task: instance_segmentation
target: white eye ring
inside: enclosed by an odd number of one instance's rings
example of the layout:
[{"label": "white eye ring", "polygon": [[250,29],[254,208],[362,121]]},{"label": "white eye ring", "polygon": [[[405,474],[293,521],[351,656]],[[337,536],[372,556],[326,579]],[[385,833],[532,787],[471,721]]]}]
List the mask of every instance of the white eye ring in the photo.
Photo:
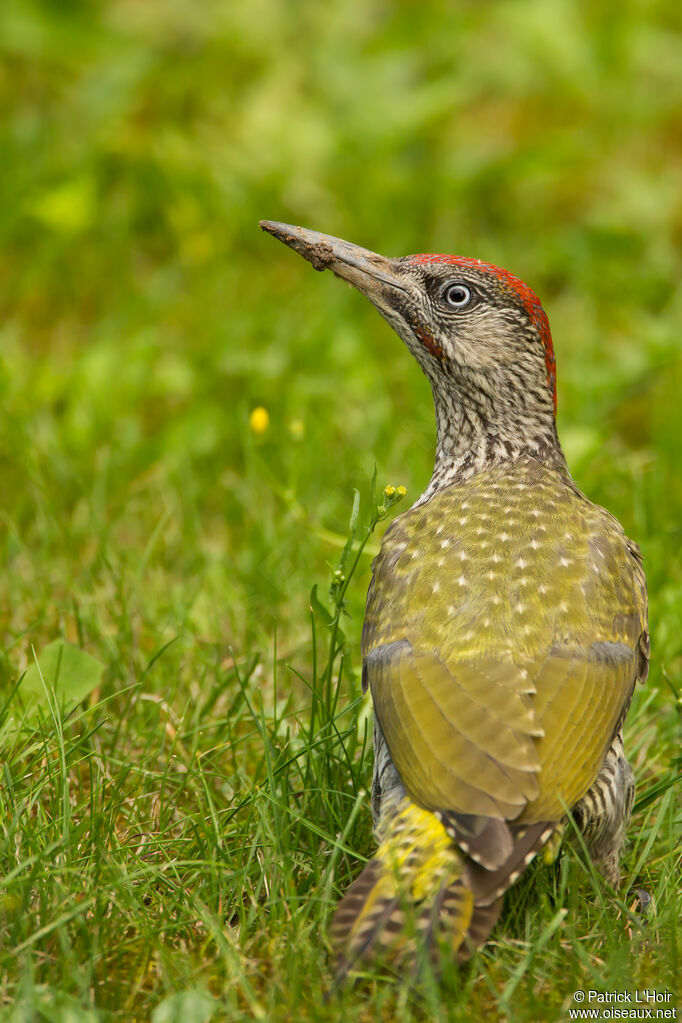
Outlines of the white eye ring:
[{"label": "white eye ring", "polygon": [[462,309],[468,305],[471,300],[471,292],[469,288],[461,283],[457,282],[448,285],[444,290],[443,297],[447,304],[456,309]]}]

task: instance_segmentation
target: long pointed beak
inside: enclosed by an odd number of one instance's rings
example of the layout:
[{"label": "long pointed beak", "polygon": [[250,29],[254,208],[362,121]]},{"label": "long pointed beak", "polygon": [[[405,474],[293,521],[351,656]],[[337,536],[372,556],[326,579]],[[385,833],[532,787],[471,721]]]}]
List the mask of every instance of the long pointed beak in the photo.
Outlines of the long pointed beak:
[{"label": "long pointed beak", "polygon": [[373,301],[382,290],[381,285],[402,291],[408,290],[396,272],[395,261],[341,239],[297,226],[262,220],[259,227],[296,251],[312,264],[316,270],[330,269],[338,276],[352,284]]}]

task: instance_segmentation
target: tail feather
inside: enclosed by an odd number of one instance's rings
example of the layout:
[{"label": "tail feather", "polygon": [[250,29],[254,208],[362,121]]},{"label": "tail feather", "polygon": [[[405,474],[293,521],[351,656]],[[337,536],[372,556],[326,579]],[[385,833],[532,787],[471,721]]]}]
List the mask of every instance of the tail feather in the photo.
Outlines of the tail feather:
[{"label": "tail feather", "polygon": [[474,951],[487,941],[499,917],[502,905],[503,898],[499,897],[496,901],[488,905],[476,905],[466,937],[458,951],[458,962],[464,962],[470,958]]},{"label": "tail feather", "polygon": [[366,958],[368,951],[390,946],[394,939],[402,931],[402,916],[399,897],[387,887],[384,868],[379,858],[370,861],[345,894],[335,912],[330,931],[331,941],[338,950],[337,965],[337,981],[341,981],[355,964]]},{"label": "tail feather", "polygon": [[348,890],[338,906],[331,928],[331,939],[337,951],[337,986],[361,961],[389,957],[395,966],[413,959],[417,970],[425,955],[436,965],[440,964],[441,945],[445,942],[453,957],[462,962],[469,958],[474,950],[487,940],[499,916],[504,891],[510,886],[551,834],[554,825],[546,823],[511,829],[512,849],[496,869],[487,869],[467,856],[454,842],[449,831],[438,817],[404,798],[381,816],[380,830],[382,840],[376,854]]},{"label": "tail feather", "polygon": [[332,940],[338,951],[337,982],[358,963],[367,958],[380,958],[384,952],[399,961],[415,952],[417,944],[431,949],[442,934],[446,933],[453,952],[457,951],[466,936],[473,913],[473,895],[462,881],[463,857],[435,816],[404,799],[391,815],[384,838],[376,854],[349,889],[338,906],[331,928]]},{"label": "tail feather", "polygon": [[557,825],[551,822],[541,822],[513,830],[513,847],[511,853],[497,870],[487,870],[471,860],[467,862],[465,870],[466,881],[473,891],[477,905],[489,905],[496,901],[518,878],[555,830]]},{"label": "tail feather", "polygon": [[450,811],[436,813],[452,838],[468,856],[488,870],[498,869],[513,852],[513,837],[507,822],[487,817],[461,814]]},{"label": "tail feather", "polygon": [[[416,924],[416,936],[420,945],[413,952],[427,955],[435,968],[439,966],[441,951],[441,942],[445,945],[449,954],[456,953],[467,935],[475,909],[472,904],[471,894],[463,883],[459,879],[453,883],[442,882],[433,900],[422,906]],[[414,954],[416,973],[420,966],[420,955]]]}]

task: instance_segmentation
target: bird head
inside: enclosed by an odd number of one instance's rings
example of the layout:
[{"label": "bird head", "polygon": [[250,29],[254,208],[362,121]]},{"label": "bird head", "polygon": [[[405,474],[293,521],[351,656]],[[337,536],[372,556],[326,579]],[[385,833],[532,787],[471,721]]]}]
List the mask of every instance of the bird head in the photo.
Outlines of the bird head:
[{"label": "bird head", "polygon": [[462,256],[422,254],[390,259],[346,241],[299,227],[263,220],[260,227],[298,252],[318,270],[329,269],[364,293],[405,342],[432,384],[440,433],[444,422],[463,417],[476,424],[473,433],[497,438],[498,445],[510,450],[533,448],[533,437],[540,444],[558,448],[554,419],[556,411],[556,375],[552,339],[546,315],[535,293],[515,276],[496,266]]}]

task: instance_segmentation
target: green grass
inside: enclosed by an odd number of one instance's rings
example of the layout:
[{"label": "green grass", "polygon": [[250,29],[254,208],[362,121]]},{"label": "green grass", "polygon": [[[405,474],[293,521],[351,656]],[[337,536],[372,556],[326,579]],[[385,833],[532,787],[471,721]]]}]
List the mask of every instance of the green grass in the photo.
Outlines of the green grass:
[{"label": "green grass", "polygon": [[[679,182],[680,20],[673,0],[580,3],[503,0],[487,4],[334,0],[327,3],[6,0],[0,8],[0,538],[2,546],[0,685],[0,1020],[22,1021],[385,1020],[566,1020],[576,988],[673,990],[680,971],[680,809],[670,780],[679,770],[682,669],[682,387]],[[651,600],[652,670],[628,717],[626,740],[639,785],[620,895],[607,892],[575,840],[552,868],[537,863],[509,895],[493,939],[468,968],[425,980],[419,998],[398,978],[369,974],[326,1005],[331,972],[326,930],[336,899],[373,850],[367,793],[371,767],[369,708],[360,693],[359,635],[372,555],[387,520],[377,527],[351,574],[350,553],[336,578],[357,489],[356,552],[373,514],[370,481],[405,485],[411,502],[427,482],[434,452],[429,388],[403,346],[362,299],[257,231],[260,217],[303,223],[387,252],[456,251],[506,266],[536,287],[550,316],[558,359],[559,429],[576,480],[589,496],[614,512],[643,549]],[[60,637],[98,662],[72,661],[59,682],[81,701],[51,699],[34,665]],[[645,925],[638,921],[632,887],[647,889],[653,904]],[[248,417],[255,406],[268,408],[270,428],[255,434]],[[29,683],[39,709],[25,705]]]}]

